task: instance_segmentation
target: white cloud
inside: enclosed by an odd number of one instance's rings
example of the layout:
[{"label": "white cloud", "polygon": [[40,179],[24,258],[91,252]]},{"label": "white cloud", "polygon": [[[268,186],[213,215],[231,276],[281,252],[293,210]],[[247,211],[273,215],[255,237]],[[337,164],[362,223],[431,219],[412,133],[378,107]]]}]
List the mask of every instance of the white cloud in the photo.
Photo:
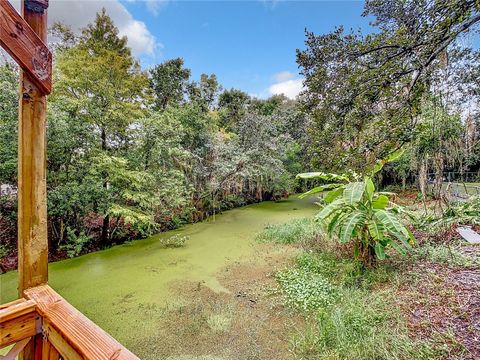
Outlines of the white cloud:
[{"label": "white cloud", "polygon": [[155,39],[149,31],[144,22],[133,20],[126,24],[121,28],[119,28],[119,32],[121,36],[127,36],[129,45],[132,49],[134,53],[138,54],[145,53],[149,55],[153,55],[156,48],[161,45],[156,43]]},{"label": "white cloud", "polygon": [[155,16],[157,16],[162,8],[166,5],[168,4],[169,0],[146,0],[146,6],[149,12]]},{"label": "white cloud", "polygon": [[283,71],[273,75],[273,79],[277,82],[282,82],[293,79],[295,76],[294,74],[288,71]]},{"label": "white cloud", "polygon": [[288,80],[282,81],[274,84],[269,87],[268,90],[271,95],[278,95],[283,94],[287,97],[291,99],[295,99],[304,88],[303,83],[303,79],[290,79]]},{"label": "white cloud", "polygon": [[[97,12],[104,8],[119,29],[119,33],[128,37],[128,45],[132,48],[133,52],[137,56],[143,54],[154,55],[156,48],[161,47],[144,22],[134,19],[131,13],[117,0],[59,0],[50,2],[48,14],[50,24],[56,21],[61,21],[69,25],[76,31],[93,21]],[[20,0],[10,0],[18,10],[20,6]]]}]

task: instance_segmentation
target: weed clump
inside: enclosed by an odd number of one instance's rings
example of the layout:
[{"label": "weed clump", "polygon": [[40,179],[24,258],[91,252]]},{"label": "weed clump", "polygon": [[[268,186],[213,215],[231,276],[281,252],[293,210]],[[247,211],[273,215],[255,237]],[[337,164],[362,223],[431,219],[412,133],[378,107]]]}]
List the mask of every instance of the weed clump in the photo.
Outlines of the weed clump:
[{"label": "weed clump", "polygon": [[186,243],[187,240],[189,240],[189,236],[184,236],[177,234],[166,238],[162,238],[161,237],[160,242],[164,247],[169,248],[177,248],[184,247]]},{"label": "weed clump", "polygon": [[208,317],[206,321],[209,328],[213,331],[217,333],[222,333],[227,332],[230,327],[232,319],[228,316],[224,314],[213,314]]},{"label": "weed clump", "polygon": [[280,291],[283,295],[287,306],[307,312],[308,311],[327,307],[333,303],[336,294],[335,289],[323,276],[314,272],[299,268],[293,268],[277,273],[276,278],[280,286]]}]

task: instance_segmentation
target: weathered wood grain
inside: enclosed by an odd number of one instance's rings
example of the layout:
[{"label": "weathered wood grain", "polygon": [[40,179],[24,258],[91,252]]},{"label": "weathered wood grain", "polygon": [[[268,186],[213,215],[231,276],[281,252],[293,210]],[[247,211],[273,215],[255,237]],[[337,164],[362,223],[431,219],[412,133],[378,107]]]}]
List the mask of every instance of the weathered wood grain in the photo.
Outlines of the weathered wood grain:
[{"label": "weathered wood grain", "polygon": [[35,312],[36,307],[36,303],[31,300],[20,299],[8,304],[0,309],[0,324],[7,321],[29,313]]},{"label": "weathered wood grain", "polygon": [[0,348],[13,344],[17,342],[36,335],[39,331],[38,322],[40,320],[39,316],[36,312],[32,312],[17,317],[14,319],[8,320],[0,323]]},{"label": "weathered wood grain", "polygon": [[24,294],[27,299],[35,300],[37,306],[37,310],[43,319],[43,326],[44,334],[52,344],[58,351],[62,357],[67,359],[124,360],[133,360],[138,358],[104,331],[66,301],[52,289],[47,285],[27,289]]},{"label": "weathered wood grain", "polygon": [[42,360],[57,360],[59,359],[60,355],[59,353],[51,343],[45,335],[43,338],[42,356]]},{"label": "weathered wood grain", "polygon": [[[20,16],[9,2],[5,0],[0,0],[0,45],[17,61],[24,71],[28,72],[34,82],[44,94],[50,94],[52,86],[52,55],[44,42],[45,38],[40,37],[37,32]],[[45,15],[38,13],[33,13],[39,16],[46,17]]]},{"label": "weathered wood grain", "polygon": [[[20,299],[1,306],[0,311],[0,348],[23,340],[26,338],[28,339],[40,332],[39,321],[40,317],[36,311],[36,303],[31,300]],[[23,348],[25,344],[23,344],[21,348],[17,347],[16,349],[20,352]]]},{"label": "weathered wood grain", "polygon": [[[47,228],[46,189],[46,172],[45,168],[46,158],[46,96],[34,83],[32,78],[27,72],[21,71],[20,86],[21,95],[19,102],[18,153],[18,250],[19,294],[21,298],[24,289],[47,283],[48,275],[48,251]],[[23,15],[25,20],[42,40],[46,40],[47,32],[47,19],[45,14],[28,11],[22,2]]]},{"label": "weathered wood grain", "polygon": [[[35,60],[31,60],[32,69],[23,67],[20,78],[20,87],[18,141],[18,253],[19,286],[20,298],[24,289],[47,283],[48,277],[48,250],[47,227],[46,182],[46,95],[51,89],[51,54],[45,52],[45,48],[35,48],[41,56]],[[21,4],[23,18],[28,25],[23,29],[31,29],[42,42],[46,42],[47,36],[47,17],[46,13],[37,12],[27,8],[24,0]],[[41,336],[36,336],[27,345],[19,356],[20,360],[41,360],[42,350]],[[46,80],[38,82],[38,75]],[[17,41],[21,42],[23,37],[16,37]]]}]

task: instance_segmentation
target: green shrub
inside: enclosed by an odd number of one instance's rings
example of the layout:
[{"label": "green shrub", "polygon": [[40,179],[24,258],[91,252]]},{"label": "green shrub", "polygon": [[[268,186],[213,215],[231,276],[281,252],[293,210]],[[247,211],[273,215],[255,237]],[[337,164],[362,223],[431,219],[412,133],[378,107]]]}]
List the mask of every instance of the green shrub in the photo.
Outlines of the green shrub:
[{"label": "green shrub", "polygon": [[257,240],[263,242],[271,242],[285,244],[301,243],[304,242],[319,238],[321,233],[321,227],[312,219],[304,218],[302,219],[296,219],[284,224],[275,224],[267,225],[263,231],[256,236]]},{"label": "green shrub", "polygon": [[185,246],[187,240],[189,240],[189,236],[183,236],[179,234],[174,235],[167,238],[162,238],[161,237],[160,242],[164,247],[171,248],[177,248]]},{"label": "green shrub", "polygon": [[335,296],[335,289],[325,278],[317,274],[295,268],[280,272],[276,276],[276,278],[281,287],[281,292],[284,296],[286,305],[293,308],[306,311],[322,308],[332,304]]},{"label": "green shrub", "polygon": [[66,244],[60,246],[60,250],[64,250],[67,252],[67,256],[71,258],[75,257],[80,255],[82,251],[87,244],[92,241],[91,237],[86,235],[82,230],[78,236],[74,230],[68,227],[67,230],[67,240]]}]

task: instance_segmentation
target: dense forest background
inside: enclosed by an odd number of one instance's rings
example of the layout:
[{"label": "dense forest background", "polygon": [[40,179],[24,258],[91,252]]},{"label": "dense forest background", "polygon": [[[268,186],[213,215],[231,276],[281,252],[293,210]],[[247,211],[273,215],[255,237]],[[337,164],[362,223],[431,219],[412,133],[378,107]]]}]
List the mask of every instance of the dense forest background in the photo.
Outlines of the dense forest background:
[{"label": "dense forest background", "polygon": [[[47,180],[50,251],[68,250],[72,256],[88,249],[105,247],[118,242],[145,236],[186,223],[198,221],[223,210],[257,201],[280,199],[294,189],[294,176],[304,168],[307,119],[296,102],[279,95],[265,100],[254,99],[242,91],[222,89],[214,74],[202,74],[198,82],[190,79],[190,70],[184,67],[182,59],[171,59],[146,71],[141,68],[110,18],[104,11],[77,36],[66,26],[57,23],[51,30],[52,46],[55,52],[54,75],[54,91],[48,99],[47,160]],[[0,67],[1,98],[0,119],[0,184],[15,186],[17,179],[18,70],[12,64],[6,63]],[[3,252],[16,247],[16,200],[5,185],[0,204],[0,227]]]},{"label": "dense forest background", "polygon": [[[428,3],[367,1],[364,15],[375,17],[376,33],[347,32],[341,27],[326,35],[306,34],[305,50],[297,50],[297,60],[306,87],[296,101],[278,95],[267,99],[257,99],[238,89],[223,89],[214,74],[203,74],[195,80],[180,58],[168,60],[149,69],[142,69],[106,12],[99,13],[94,21],[77,34],[63,24],[56,24],[50,29],[51,47],[54,52],[54,92],[48,97],[47,136],[47,174],[49,243],[52,256],[71,256],[200,220],[230,208],[264,200],[276,200],[303,189],[304,185],[294,178],[297,173],[312,170],[363,173],[378,160],[401,147],[406,149],[404,157],[385,168],[375,181],[384,185],[417,186],[422,196],[441,197],[442,184],[450,173],[460,178],[466,173],[475,174],[480,170],[480,154],[478,105],[480,100],[480,52],[461,39],[478,35],[478,5],[473,1]],[[16,251],[16,218],[18,69],[5,59],[0,67],[0,183],[3,189],[0,198],[0,258]]]}]

